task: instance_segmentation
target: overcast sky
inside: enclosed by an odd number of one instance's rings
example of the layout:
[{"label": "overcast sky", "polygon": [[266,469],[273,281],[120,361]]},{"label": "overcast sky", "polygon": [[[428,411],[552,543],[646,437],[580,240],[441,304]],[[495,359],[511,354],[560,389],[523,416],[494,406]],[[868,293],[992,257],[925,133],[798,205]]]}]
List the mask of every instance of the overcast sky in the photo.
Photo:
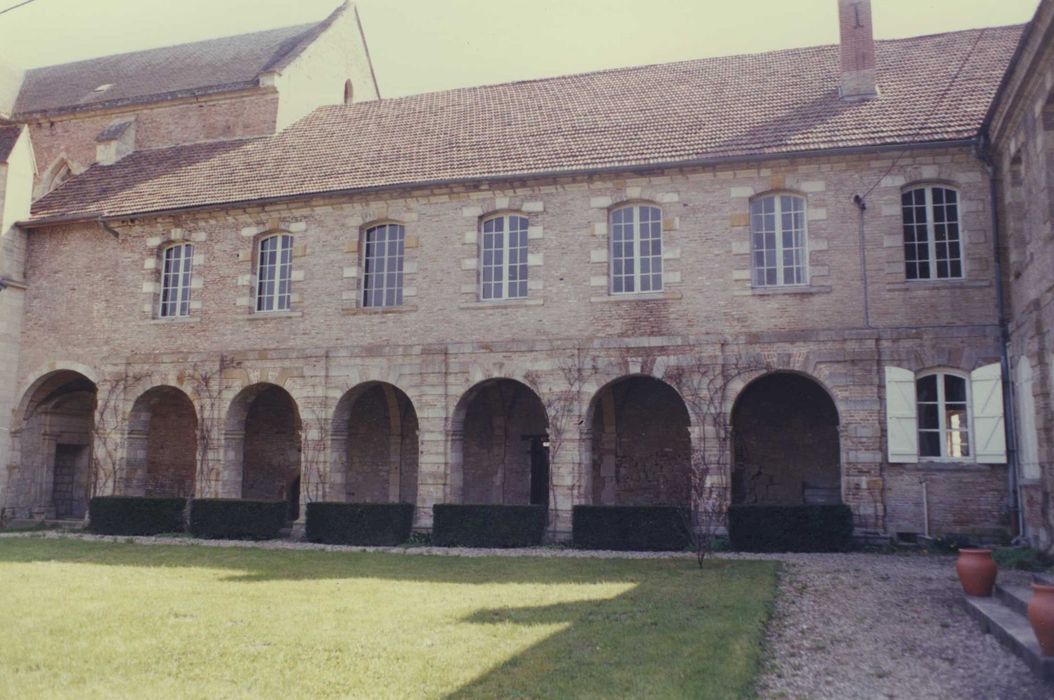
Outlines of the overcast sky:
[{"label": "overcast sky", "polygon": [[[395,96],[457,87],[550,76],[598,69],[837,42],[837,0],[546,0],[361,0],[357,3],[383,96]],[[31,67],[319,20],[340,4],[338,0],[38,0],[0,16],[0,60]],[[873,0],[876,38],[891,38],[1025,22],[1031,17],[1039,0]],[[15,5],[20,0],[0,0],[0,9]]]}]

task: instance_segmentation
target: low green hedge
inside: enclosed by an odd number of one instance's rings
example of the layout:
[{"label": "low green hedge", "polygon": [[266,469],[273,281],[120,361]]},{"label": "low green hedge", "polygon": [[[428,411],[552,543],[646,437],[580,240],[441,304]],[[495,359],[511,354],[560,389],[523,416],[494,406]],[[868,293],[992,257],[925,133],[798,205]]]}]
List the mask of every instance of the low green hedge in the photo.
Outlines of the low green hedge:
[{"label": "low green hedge", "polygon": [[546,505],[482,505],[436,504],[433,508],[433,524],[432,543],[437,546],[450,546],[507,548],[536,546],[542,543],[547,524],[548,515]]},{"label": "low green hedge", "polygon": [[307,504],[306,515],[306,537],[309,541],[330,544],[341,544],[367,546],[394,546],[406,542],[410,537],[413,521],[414,505],[410,503],[369,503],[312,502]]},{"label": "low green hedge", "polygon": [[848,505],[797,505],[787,506],[765,505],[732,505],[729,510],[729,533],[732,549],[747,552],[843,552],[853,549],[853,515]]},{"label": "low green hedge", "polygon": [[195,537],[207,539],[243,539],[262,540],[275,538],[285,525],[288,506],[287,501],[258,501],[235,499],[195,499],[191,501],[189,531]]},{"label": "low green hedge", "polygon": [[186,498],[107,496],[91,498],[89,506],[89,530],[95,533],[109,535],[151,535],[180,532],[184,531],[183,514],[186,504]]},{"label": "low green hedge", "polygon": [[573,543],[576,548],[631,551],[680,551],[688,548],[691,543],[689,528],[690,522],[690,509],[673,506],[613,506],[579,505],[573,507],[572,520],[572,533]]}]

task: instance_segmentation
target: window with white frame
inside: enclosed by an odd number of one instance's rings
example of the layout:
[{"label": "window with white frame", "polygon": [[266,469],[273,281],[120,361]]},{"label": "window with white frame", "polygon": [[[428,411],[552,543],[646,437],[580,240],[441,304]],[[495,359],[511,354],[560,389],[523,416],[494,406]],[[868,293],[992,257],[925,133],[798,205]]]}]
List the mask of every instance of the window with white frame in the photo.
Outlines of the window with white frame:
[{"label": "window with white frame", "polygon": [[753,286],[807,285],[807,264],[805,198],[787,194],[777,194],[757,198],[751,202],[752,273]]},{"label": "window with white frame", "polygon": [[902,195],[902,205],[906,278],[912,280],[959,278],[963,277],[962,249],[960,231],[958,194],[956,190],[938,186],[924,186],[905,191]]},{"label": "window with white frame", "polygon": [[528,291],[528,218],[517,215],[501,215],[485,219],[482,223],[480,278],[481,287],[480,294],[482,300],[493,300],[527,298]]},{"label": "window with white frame", "polygon": [[173,245],[163,250],[162,258],[161,292],[159,310],[159,316],[163,318],[186,316],[190,315],[190,303],[193,255],[194,248],[191,243]]},{"label": "window with white frame", "polygon": [[933,373],[916,378],[916,389],[919,456],[923,458],[965,458],[971,455],[969,434],[970,418],[967,378],[950,373]]},{"label": "window with white frame", "polygon": [[290,234],[278,234],[261,239],[258,246],[256,312],[264,312],[285,311],[290,309],[290,292],[293,238]]},{"label": "window with white frame", "polygon": [[634,205],[615,208],[610,215],[610,289],[612,294],[658,292],[663,290],[662,233],[662,212],[658,207],[647,205]]},{"label": "window with white frame", "polygon": [[405,231],[402,225],[390,223],[373,226],[366,229],[364,237],[363,270],[364,270],[362,303],[364,307],[392,307],[401,305],[403,301],[403,287]]}]

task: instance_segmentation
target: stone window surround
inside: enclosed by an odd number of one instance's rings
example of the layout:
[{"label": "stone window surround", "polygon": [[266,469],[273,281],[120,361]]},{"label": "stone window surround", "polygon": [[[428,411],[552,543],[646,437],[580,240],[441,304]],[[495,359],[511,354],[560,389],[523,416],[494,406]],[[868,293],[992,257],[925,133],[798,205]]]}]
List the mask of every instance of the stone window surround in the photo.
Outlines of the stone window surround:
[{"label": "stone window surround", "polygon": [[[295,291],[297,283],[305,279],[304,268],[297,263],[307,254],[307,245],[297,237],[307,230],[306,222],[300,221],[285,223],[273,219],[265,226],[251,226],[242,228],[240,233],[243,238],[249,239],[251,245],[240,250],[238,256],[240,262],[249,264],[249,272],[238,276],[237,285],[246,289],[246,294],[237,298],[234,305],[246,309],[245,318],[260,319],[302,315],[296,308],[302,301],[301,295]],[[289,310],[256,312],[257,271],[259,247],[262,240],[278,234],[293,236],[293,249],[291,273],[290,306]]]},{"label": "stone window surround", "polygon": [[[482,309],[513,306],[534,306],[544,304],[542,293],[544,285],[541,275],[544,262],[544,255],[541,250],[545,232],[538,218],[545,211],[544,202],[538,200],[526,201],[521,197],[510,197],[497,194],[473,205],[461,207],[462,216],[473,221],[473,228],[462,235],[460,267],[461,273],[460,298],[459,309]],[[482,299],[479,273],[481,264],[480,233],[485,220],[502,215],[513,215],[525,217],[528,221],[528,293],[526,297],[511,299]]]},{"label": "stone window surround", "polygon": [[[810,255],[811,251],[809,218],[810,204],[807,195],[802,192],[785,189],[771,189],[752,196],[748,199],[748,215],[751,221],[748,227],[750,242],[751,268],[751,286],[756,291],[796,291],[809,290],[811,286],[811,272]],[[796,198],[802,202],[803,209],[802,254],[802,276],[804,281],[800,283],[790,282],[778,282],[771,284],[755,284],[754,280],[753,217],[753,207],[755,203],[771,198],[775,200],[783,196]],[[783,231],[781,217],[777,215],[776,248],[778,253],[783,253],[782,237]],[[777,255],[777,268],[783,268],[782,255]],[[782,279],[782,271],[777,275]]]},{"label": "stone window surround", "polygon": [[[414,311],[418,308],[413,303],[417,296],[417,289],[414,283],[418,269],[416,253],[419,247],[419,237],[413,234],[409,224],[418,221],[416,213],[406,212],[396,216],[376,216],[372,209],[363,212],[367,216],[350,218],[347,223],[356,226],[356,235],[345,245],[344,254],[353,256],[351,265],[343,266],[342,276],[345,281],[345,286],[341,293],[342,303],[342,312],[347,315],[357,314],[396,313]],[[368,229],[387,224],[395,224],[404,227],[403,278],[403,301],[401,305],[391,306],[368,307],[363,305],[365,238]]]},{"label": "stone window surround", "polygon": [[[681,257],[681,249],[678,243],[678,234],[680,227],[680,216],[670,216],[668,205],[680,203],[680,192],[669,190],[668,184],[654,184],[645,181],[627,181],[626,186],[606,188],[608,194],[591,196],[589,204],[592,222],[589,268],[589,284],[593,294],[590,298],[590,303],[629,302],[682,298],[681,290],[682,275],[678,262]],[[611,293],[610,238],[609,234],[611,212],[620,207],[639,205],[659,207],[662,217],[662,230],[663,292],[650,292]]]},{"label": "stone window surround", "polygon": [[[202,306],[200,299],[194,299],[195,291],[203,287],[202,268],[206,260],[199,244],[207,241],[207,233],[203,231],[188,232],[179,227],[173,227],[163,234],[146,239],[147,253],[143,263],[144,278],[141,290],[144,296],[143,311],[149,320],[161,323],[172,323],[187,322],[196,318],[195,312],[201,310]],[[163,268],[162,258],[165,250],[174,244],[189,243],[194,244],[194,252],[192,262],[190,316],[160,317],[160,298]]]}]

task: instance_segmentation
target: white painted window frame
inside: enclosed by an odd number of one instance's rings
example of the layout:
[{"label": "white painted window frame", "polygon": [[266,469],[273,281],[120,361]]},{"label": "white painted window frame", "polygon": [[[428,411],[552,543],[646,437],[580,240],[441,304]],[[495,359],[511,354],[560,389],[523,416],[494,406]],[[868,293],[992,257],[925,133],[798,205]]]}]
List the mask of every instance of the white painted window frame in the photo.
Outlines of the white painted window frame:
[{"label": "white painted window frame", "polygon": [[[920,380],[930,376],[936,377],[937,393],[938,427],[937,432],[940,438],[939,442],[941,454],[937,456],[921,455],[923,443],[919,438],[918,445],[918,457],[920,461],[935,462],[975,462],[977,447],[975,443],[976,433],[974,423],[974,413],[971,375],[962,372],[945,369],[936,369],[918,373],[915,378],[916,384],[916,429],[919,433],[926,432],[935,432],[931,429],[922,429],[917,385]],[[947,426],[945,387],[944,377],[951,376],[964,381],[965,395],[967,454],[960,456],[947,455],[947,438],[950,430]]]},{"label": "white painted window frame", "polygon": [[[362,232],[362,292],[360,301],[364,308],[389,308],[403,305],[403,295],[405,268],[405,225],[391,221],[373,223]],[[370,235],[384,228],[384,242],[383,249],[379,255],[369,256],[371,246]],[[389,247],[393,230],[398,232],[397,252],[393,255],[389,255]],[[388,270],[389,261],[393,258],[397,260],[396,269],[392,271]],[[380,271],[370,272],[371,258],[374,266],[380,264]],[[370,287],[370,282],[379,278],[379,286]],[[394,300],[389,304],[388,292],[394,292]],[[379,293],[380,303],[375,303]],[[376,241],[372,244],[376,249]]]},{"label": "white painted window frame", "polygon": [[[509,212],[486,216],[480,221],[479,234],[479,275],[478,296],[480,301],[491,302],[525,299],[529,296],[528,238],[529,220],[525,214]],[[487,224],[499,220],[503,221],[500,247],[487,248],[489,237],[495,237],[495,232],[486,232]],[[518,234],[522,234],[523,245],[510,246],[511,223],[513,219],[522,220],[524,226],[515,229]],[[488,269],[501,271],[502,277],[500,282],[484,280]],[[501,263],[486,264],[486,252],[498,252],[501,256]],[[525,276],[521,279],[511,280],[513,268],[522,268]],[[522,281],[523,293],[511,293],[512,284],[519,286]],[[515,264],[511,262],[511,253],[515,250],[519,259]],[[496,287],[498,294],[491,293]],[[491,295],[487,296],[489,284]]]},{"label": "white painted window frame", "polygon": [[[966,274],[964,250],[965,240],[962,222],[962,199],[960,190],[952,186],[940,183],[915,185],[905,188],[901,196],[921,190],[924,191],[924,204],[926,219],[928,265],[930,274],[928,277],[916,277],[912,278],[907,276],[907,261],[905,252],[905,279],[910,282],[923,282],[964,279]],[[957,259],[948,258],[947,261],[958,260],[960,274],[956,276],[941,277],[937,275],[937,248],[933,193],[934,188],[954,192],[956,199],[956,224],[958,239],[959,255]],[[902,200],[901,207],[902,233],[903,238],[903,228],[906,224],[904,217],[905,206]],[[902,251],[906,250],[907,242],[902,242]]]},{"label": "white painted window frame", "polygon": [[[160,293],[158,299],[158,317],[163,319],[185,317],[190,316],[190,297],[192,293],[192,283],[194,248],[193,243],[179,242],[165,247],[161,252],[161,276]],[[170,274],[167,267],[169,255],[177,250],[181,251],[177,265],[177,269]],[[171,291],[175,301],[166,302],[166,295]]]},{"label": "white painted window frame", "polygon": [[[608,219],[609,295],[640,295],[659,294],[664,291],[665,281],[663,214],[662,208],[656,204],[648,202],[640,202],[620,205],[612,208],[609,212]],[[614,220],[616,212],[633,209],[634,213],[631,227],[632,241],[632,256],[615,257],[615,230],[616,224]],[[659,234],[657,238],[659,247],[658,254],[642,255],[641,216],[641,209],[653,209],[658,212]],[[641,263],[644,258],[649,258],[653,263],[658,262],[658,289],[641,290]],[[633,282],[633,289],[616,291],[615,286],[616,275],[615,270],[616,258],[623,261],[632,260],[634,269],[631,277],[624,274],[618,276]],[[655,273],[654,268],[645,274],[652,277]],[[649,237],[648,241],[657,240]]]},{"label": "white painted window frame", "polygon": [[[256,313],[277,313],[288,312],[291,306],[292,263],[294,240],[291,234],[282,232],[268,235],[259,239],[256,246],[256,271],[254,308]],[[265,243],[278,239],[274,265],[265,263],[264,254]],[[271,292],[265,293],[263,289],[265,282],[264,272],[266,268],[273,268],[273,286]],[[288,260],[283,262],[282,252],[288,250]],[[280,291],[283,280],[286,287],[285,294]]]},{"label": "white painted window frame", "polygon": [[[789,287],[802,287],[810,285],[808,214],[808,202],[806,196],[793,192],[768,192],[750,200],[751,274],[752,286],[760,288]],[[776,283],[769,283],[763,279],[759,279],[759,269],[756,262],[756,255],[759,251],[755,244],[755,237],[758,232],[755,228],[754,206],[768,200],[774,200],[776,276]],[[783,259],[786,248],[783,242],[783,197],[791,198],[801,203],[801,218],[802,222],[801,233],[800,258],[801,282],[787,282],[785,278],[785,267]],[[767,270],[767,266],[760,269]]]}]

